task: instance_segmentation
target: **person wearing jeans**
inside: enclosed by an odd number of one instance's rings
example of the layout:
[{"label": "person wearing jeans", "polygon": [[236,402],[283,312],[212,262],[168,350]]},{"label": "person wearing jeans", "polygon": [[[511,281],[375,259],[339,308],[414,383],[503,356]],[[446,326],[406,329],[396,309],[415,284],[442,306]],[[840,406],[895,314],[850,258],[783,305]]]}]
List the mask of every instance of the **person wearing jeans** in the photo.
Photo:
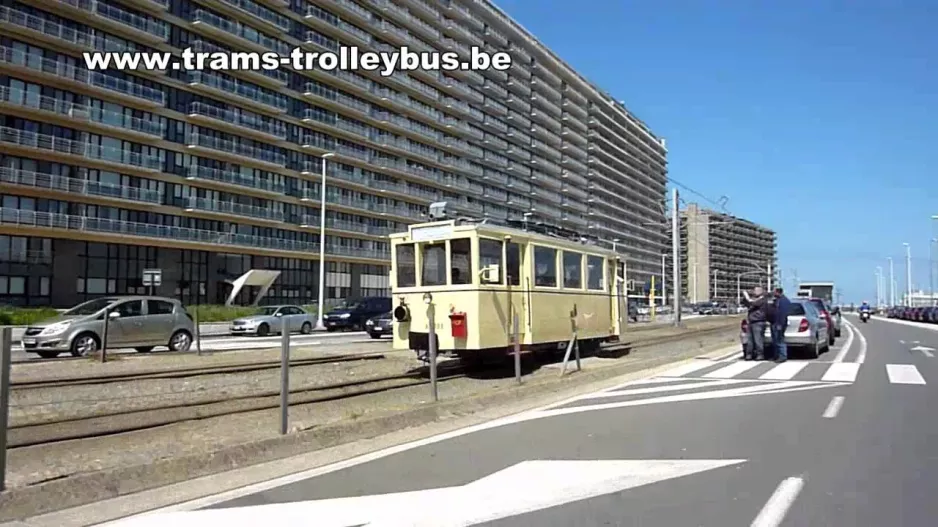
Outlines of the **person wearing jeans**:
[{"label": "person wearing jeans", "polygon": [[762,287],[756,286],[751,297],[748,293],[745,295],[744,304],[748,309],[747,317],[749,332],[748,339],[749,345],[744,356],[745,360],[765,360],[764,343],[764,335],[766,323],[766,304],[768,300]]},{"label": "person wearing jeans", "polygon": [[788,320],[788,314],[790,307],[790,300],[783,294],[783,288],[779,287],[774,290],[775,299],[774,320],[772,320],[771,333],[773,342],[776,352],[775,362],[780,363],[787,361],[787,345],[785,341],[785,332],[787,328]]}]

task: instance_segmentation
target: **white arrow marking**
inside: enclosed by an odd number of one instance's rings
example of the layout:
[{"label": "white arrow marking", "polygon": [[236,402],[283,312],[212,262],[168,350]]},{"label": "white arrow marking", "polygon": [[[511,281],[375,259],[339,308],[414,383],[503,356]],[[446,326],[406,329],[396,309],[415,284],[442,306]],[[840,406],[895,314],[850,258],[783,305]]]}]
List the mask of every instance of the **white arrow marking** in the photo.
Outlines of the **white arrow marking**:
[{"label": "white arrow marking", "polygon": [[911,348],[911,351],[921,351],[925,356],[930,357],[934,357],[934,354],[935,348],[927,347],[921,345]]},{"label": "white arrow marking", "polygon": [[604,460],[586,461],[544,460],[526,461],[460,487],[451,487],[409,492],[289,503],[144,515],[113,523],[114,527],[204,527],[208,525],[223,525],[227,527],[255,527],[259,525],[335,527],[367,526],[372,527],[465,527],[554,507],[688,475],[744,463],[742,459],[726,460]]},{"label": "white arrow marking", "polygon": [[906,342],[907,341],[903,340],[898,341],[901,343],[899,344],[906,344]]}]

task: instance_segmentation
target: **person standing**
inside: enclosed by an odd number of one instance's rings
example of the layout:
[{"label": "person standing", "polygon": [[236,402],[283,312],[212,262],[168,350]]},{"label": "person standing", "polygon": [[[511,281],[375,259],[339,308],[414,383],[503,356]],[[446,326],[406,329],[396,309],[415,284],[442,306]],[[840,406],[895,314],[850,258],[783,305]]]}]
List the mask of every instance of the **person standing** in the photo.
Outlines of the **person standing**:
[{"label": "person standing", "polygon": [[787,345],[785,341],[785,333],[787,329],[788,319],[788,315],[791,303],[789,299],[784,295],[783,288],[777,287],[774,292],[775,300],[775,306],[771,329],[772,341],[776,351],[775,362],[782,363],[787,361]]},{"label": "person standing", "polygon": [[768,300],[762,287],[758,286],[753,289],[752,296],[745,294],[744,304],[748,307],[747,318],[749,332],[748,339],[749,345],[744,356],[744,360],[765,360],[764,343],[764,336],[766,324],[766,304]]}]

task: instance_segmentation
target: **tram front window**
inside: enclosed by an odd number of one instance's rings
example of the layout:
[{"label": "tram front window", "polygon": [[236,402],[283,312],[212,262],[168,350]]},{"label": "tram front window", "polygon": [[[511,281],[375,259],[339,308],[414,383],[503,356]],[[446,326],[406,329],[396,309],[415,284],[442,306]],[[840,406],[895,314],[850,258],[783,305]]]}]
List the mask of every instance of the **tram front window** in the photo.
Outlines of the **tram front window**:
[{"label": "tram front window", "polygon": [[472,284],[471,263],[472,259],[471,254],[471,241],[468,239],[455,239],[450,242],[451,249],[452,273],[452,284],[457,285]]},{"label": "tram front window", "polygon": [[422,259],[421,286],[431,286],[446,285],[446,250],[445,243],[428,243],[423,245],[422,250]]}]

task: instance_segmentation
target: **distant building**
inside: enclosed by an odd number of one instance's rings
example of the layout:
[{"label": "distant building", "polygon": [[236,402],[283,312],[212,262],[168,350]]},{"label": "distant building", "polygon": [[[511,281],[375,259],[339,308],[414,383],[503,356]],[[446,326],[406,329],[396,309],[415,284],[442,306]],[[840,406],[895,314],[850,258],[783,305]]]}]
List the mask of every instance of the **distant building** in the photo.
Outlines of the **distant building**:
[{"label": "distant building", "polygon": [[688,302],[695,303],[713,300],[735,302],[737,298],[737,279],[741,290],[750,289],[757,285],[766,286],[768,267],[771,263],[773,284],[777,283],[777,237],[774,231],[744,219],[702,208],[692,203],[681,211],[681,261],[683,277],[682,294]]},{"label": "distant building", "polygon": [[913,307],[920,307],[938,305],[938,293],[928,293],[924,291],[913,291],[911,297],[907,294],[902,296],[902,305],[909,305]]}]

